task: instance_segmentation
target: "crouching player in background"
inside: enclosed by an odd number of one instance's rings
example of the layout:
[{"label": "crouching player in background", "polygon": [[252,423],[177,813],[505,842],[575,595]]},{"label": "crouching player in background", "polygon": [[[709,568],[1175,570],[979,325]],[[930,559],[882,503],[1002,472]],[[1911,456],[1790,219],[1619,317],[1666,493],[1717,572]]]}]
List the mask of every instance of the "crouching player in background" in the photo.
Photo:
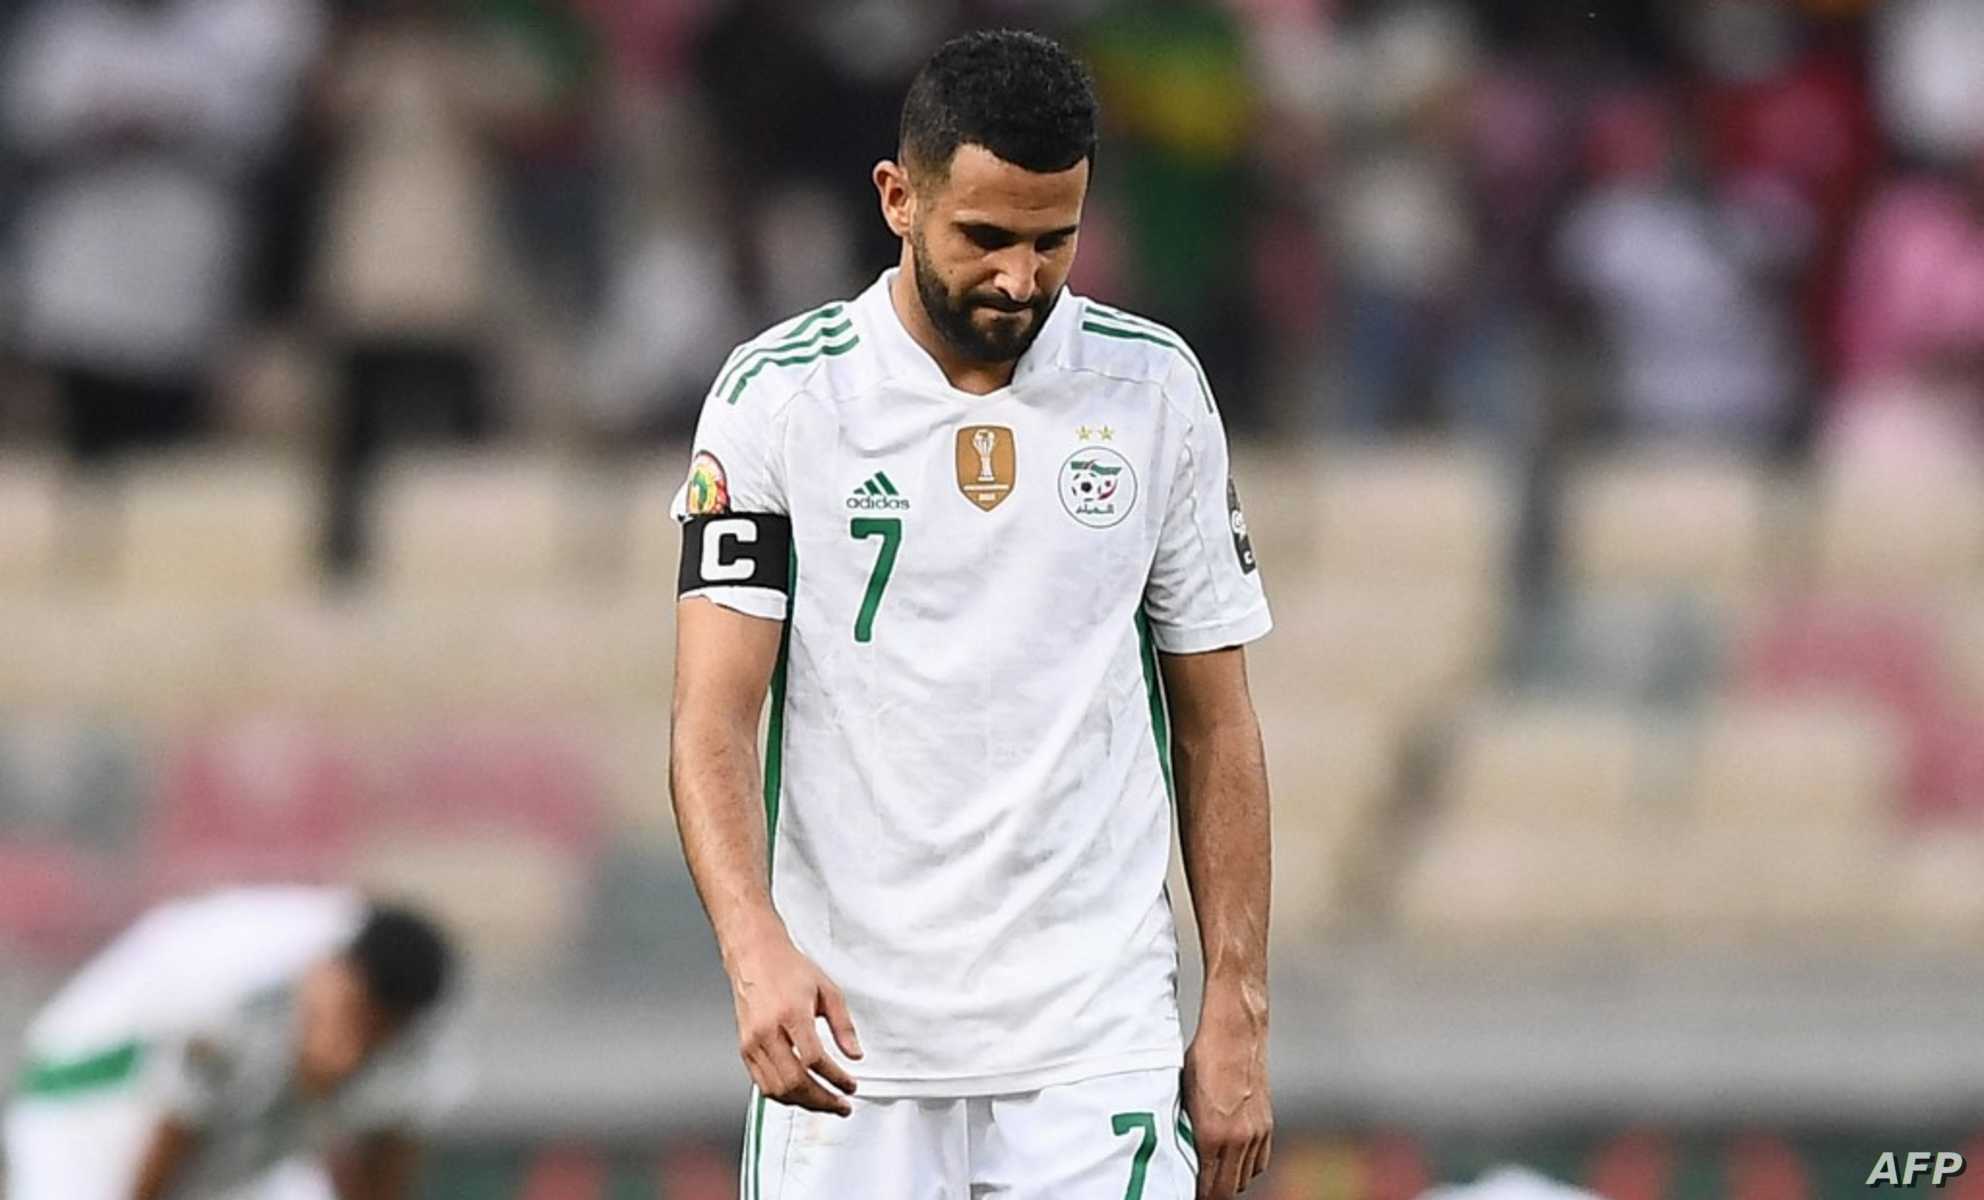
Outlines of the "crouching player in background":
[{"label": "crouching player in background", "polygon": [[450,981],[452,953],[442,934],[422,916],[339,889],[288,887],[231,890],[166,905],[143,917],[73,978],[29,1026],[5,1122],[6,1200],[400,1200],[412,1196],[420,1125],[454,1089],[450,1066],[436,1050],[436,1008]]}]

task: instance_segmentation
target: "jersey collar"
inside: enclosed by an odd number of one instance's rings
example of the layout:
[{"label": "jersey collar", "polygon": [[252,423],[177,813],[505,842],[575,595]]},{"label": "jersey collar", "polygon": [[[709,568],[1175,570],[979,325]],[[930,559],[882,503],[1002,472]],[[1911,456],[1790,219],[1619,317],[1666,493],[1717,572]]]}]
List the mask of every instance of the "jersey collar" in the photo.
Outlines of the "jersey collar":
[{"label": "jersey collar", "polygon": [[[887,377],[963,396],[967,394],[953,387],[934,358],[910,335],[893,307],[889,291],[900,268],[890,267],[857,299],[857,311],[865,326],[864,335],[874,340],[876,355]],[[1031,377],[1059,362],[1078,317],[1081,299],[1065,286],[1037,339],[1017,363],[1011,383],[989,395],[1000,395],[1020,389]]]}]

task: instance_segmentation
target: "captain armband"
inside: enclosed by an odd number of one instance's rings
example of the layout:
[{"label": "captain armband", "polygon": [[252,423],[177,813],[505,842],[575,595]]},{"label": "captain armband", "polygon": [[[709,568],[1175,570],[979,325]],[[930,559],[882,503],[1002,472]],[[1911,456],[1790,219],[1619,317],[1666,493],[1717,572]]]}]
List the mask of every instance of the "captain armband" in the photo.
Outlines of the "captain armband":
[{"label": "captain armband", "polygon": [[791,583],[791,520],[780,514],[726,513],[718,515],[691,516],[683,525],[682,555],[678,578],[678,595],[715,587],[761,588],[789,594]]}]

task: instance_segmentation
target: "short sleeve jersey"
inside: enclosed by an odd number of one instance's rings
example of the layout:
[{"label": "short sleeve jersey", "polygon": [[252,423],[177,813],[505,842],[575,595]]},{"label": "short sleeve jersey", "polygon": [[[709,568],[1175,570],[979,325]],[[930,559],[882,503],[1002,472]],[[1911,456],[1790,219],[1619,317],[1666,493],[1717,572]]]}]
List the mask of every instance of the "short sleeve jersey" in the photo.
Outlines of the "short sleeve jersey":
[{"label": "short sleeve jersey", "polygon": [[761,513],[790,518],[790,589],[690,580],[687,594],[785,624],[764,762],[774,902],[796,943],[844,989],[866,1053],[853,1067],[866,1096],[949,1096],[1020,1091],[1121,1071],[1180,1064],[1176,937],[1164,886],[1171,842],[1167,733],[1156,651],[1194,654],[1259,639],[1272,623],[1228,466],[1226,438],[1205,376],[1183,339],[1163,326],[1064,291],[1007,386],[982,397],[955,389],[903,326],[890,300],[891,270],[860,296],[789,320],[731,354],[704,406],[689,476],[675,500],[677,517]]},{"label": "short sleeve jersey", "polygon": [[31,1073],[47,1078],[95,1076],[87,1087],[128,1089],[161,1117],[172,1117],[200,1131],[199,1143],[174,1194],[202,1195],[240,1185],[290,1155],[324,1150],[341,1138],[376,1130],[419,1127],[455,1098],[465,1082],[457,1059],[445,1051],[429,1018],[380,1049],[355,1078],[329,1097],[314,1100],[299,1091],[295,1079],[297,1005],[295,985],[310,965],[340,951],[357,931],[366,910],[361,896],[342,888],[266,887],[227,890],[155,908],[83,968],[30,1024],[24,1049]]}]

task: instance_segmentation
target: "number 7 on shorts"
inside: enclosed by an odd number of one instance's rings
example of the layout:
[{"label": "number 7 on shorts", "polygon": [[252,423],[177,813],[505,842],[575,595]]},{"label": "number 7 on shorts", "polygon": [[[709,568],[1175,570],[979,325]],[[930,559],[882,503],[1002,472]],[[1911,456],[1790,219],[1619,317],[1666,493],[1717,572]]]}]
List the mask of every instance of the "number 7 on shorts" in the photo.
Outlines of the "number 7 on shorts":
[{"label": "number 7 on shorts", "polygon": [[1153,1113],[1145,1111],[1114,1114],[1111,1119],[1113,1132],[1119,1137],[1134,1131],[1141,1131],[1142,1137],[1134,1155],[1124,1200],[1141,1200],[1144,1190],[1147,1167],[1157,1145],[1156,1121]]}]

